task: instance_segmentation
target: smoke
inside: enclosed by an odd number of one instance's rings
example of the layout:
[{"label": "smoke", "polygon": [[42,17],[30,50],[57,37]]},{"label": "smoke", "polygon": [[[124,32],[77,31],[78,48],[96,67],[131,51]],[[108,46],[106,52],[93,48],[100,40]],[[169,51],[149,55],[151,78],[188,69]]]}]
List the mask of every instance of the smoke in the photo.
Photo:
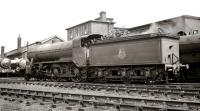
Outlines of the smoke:
[{"label": "smoke", "polygon": [[142,34],[156,33],[165,34],[173,34],[177,33],[175,29],[177,29],[177,27],[180,27],[180,23],[177,21],[181,21],[178,19],[173,19],[169,20],[165,20],[158,22],[152,23],[149,28],[149,29],[141,33]]},{"label": "smoke", "polygon": [[160,25],[157,23],[152,23],[149,28],[150,29],[146,31],[141,33],[142,34],[156,33],[164,33],[164,31],[161,27],[160,29]]},{"label": "smoke", "polygon": [[142,27],[141,30],[135,29],[137,30],[132,32],[128,35],[133,35],[148,34],[154,33],[165,34],[175,34],[177,33],[177,29],[182,26],[180,24],[179,22],[179,24],[175,21],[179,21],[175,19],[176,20],[166,20],[158,22],[152,23],[149,25],[144,25],[143,29]]}]

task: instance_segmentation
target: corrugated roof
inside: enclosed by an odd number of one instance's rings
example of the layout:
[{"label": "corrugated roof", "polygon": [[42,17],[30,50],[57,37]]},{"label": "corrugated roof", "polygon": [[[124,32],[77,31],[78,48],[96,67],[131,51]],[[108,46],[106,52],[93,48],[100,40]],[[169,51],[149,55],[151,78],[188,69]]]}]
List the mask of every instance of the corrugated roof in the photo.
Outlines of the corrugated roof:
[{"label": "corrugated roof", "polygon": [[[35,42],[28,45],[29,46],[39,43],[44,43],[54,38],[57,38],[61,40],[62,41],[64,41],[64,39],[61,39],[63,38],[56,36],[58,35],[53,35],[55,36],[52,36],[48,38],[38,41]],[[19,53],[23,52],[23,48],[24,50],[26,46],[22,46],[20,52],[17,50],[19,49],[14,49],[5,53],[6,56],[15,55],[13,54]]]},{"label": "corrugated roof", "polygon": [[[188,15],[183,15],[179,16],[171,18],[158,21],[154,22],[153,23],[158,23],[164,21],[168,20],[182,17],[185,18],[189,18],[196,19],[200,20],[200,17]],[[137,26],[129,28],[127,29],[130,30],[139,28],[146,27],[150,26],[152,23],[151,23],[148,23],[148,24]]]},{"label": "corrugated roof", "polygon": [[63,41],[65,40],[61,38],[56,35],[55,35],[53,36],[52,36],[48,38],[38,41],[36,42],[39,42],[44,43],[54,38],[57,38],[61,40],[62,41]]}]

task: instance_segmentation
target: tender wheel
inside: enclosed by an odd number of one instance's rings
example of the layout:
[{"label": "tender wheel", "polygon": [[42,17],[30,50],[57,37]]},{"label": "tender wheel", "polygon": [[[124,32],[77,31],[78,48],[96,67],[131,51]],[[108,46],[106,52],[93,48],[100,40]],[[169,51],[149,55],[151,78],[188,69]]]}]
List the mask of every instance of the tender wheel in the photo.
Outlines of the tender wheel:
[{"label": "tender wheel", "polygon": [[150,85],[148,84],[153,84],[154,83],[151,78],[146,78],[145,83],[145,84]]},{"label": "tender wheel", "polygon": [[36,78],[37,81],[43,81],[45,78],[45,76],[40,72],[38,72]]},{"label": "tender wheel", "polygon": [[74,66],[73,66],[71,70],[71,75],[72,73],[73,77],[71,77],[71,80],[74,82],[81,82],[82,80],[81,73],[80,69]]},{"label": "tender wheel", "polygon": [[77,77],[73,77],[71,78],[73,82],[81,82],[82,80],[83,79],[79,76],[75,76]]},{"label": "tender wheel", "polygon": [[28,74],[24,74],[26,75],[24,77],[26,81],[29,81],[31,78],[32,77]]},{"label": "tender wheel", "polygon": [[49,78],[50,81],[53,82],[57,82],[57,76],[53,73],[52,72]]},{"label": "tender wheel", "polygon": [[127,78],[123,78],[122,81],[124,84],[131,84],[131,79]]},{"label": "tender wheel", "polygon": [[99,83],[103,83],[103,84],[108,82],[108,80],[104,77],[100,78],[98,80]]}]

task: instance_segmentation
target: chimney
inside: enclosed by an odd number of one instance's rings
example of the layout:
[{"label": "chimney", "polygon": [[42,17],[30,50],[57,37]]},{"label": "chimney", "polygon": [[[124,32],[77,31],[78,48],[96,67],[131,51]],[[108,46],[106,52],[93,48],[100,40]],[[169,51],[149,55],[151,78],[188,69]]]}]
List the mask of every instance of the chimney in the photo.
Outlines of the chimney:
[{"label": "chimney", "polygon": [[100,14],[100,21],[106,21],[106,12],[105,11],[101,11]]},{"label": "chimney", "polygon": [[19,50],[21,47],[21,40],[20,33],[17,39],[17,49]]},{"label": "chimney", "polygon": [[5,47],[3,46],[1,46],[1,57],[3,58],[4,57],[4,53]]}]

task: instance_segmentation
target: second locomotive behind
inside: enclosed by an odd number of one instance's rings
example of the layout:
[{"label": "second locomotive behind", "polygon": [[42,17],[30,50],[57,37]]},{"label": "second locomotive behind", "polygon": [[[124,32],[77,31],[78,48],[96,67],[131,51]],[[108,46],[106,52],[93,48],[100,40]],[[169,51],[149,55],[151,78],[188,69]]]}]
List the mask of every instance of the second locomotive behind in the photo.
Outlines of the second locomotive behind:
[{"label": "second locomotive behind", "polygon": [[160,82],[177,81],[180,73],[180,69],[182,66],[179,61],[179,37],[157,34],[147,34],[143,35],[108,39],[102,39],[102,35],[92,35],[85,37],[76,39],[72,41],[56,43],[52,44],[39,45],[34,48],[28,50],[28,57],[31,62],[29,67],[28,65],[25,72],[25,78],[28,80],[32,78],[43,80],[52,79],[50,80],[57,81],[61,79],[70,80],[75,82],[79,82],[83,80],[92,81],[114,81],[133,82],[137,81],[144,82]]},{"label": "second locomotive behind", "polygon": [[19,58],[21,59],[17,58],[13,59],[5,58],[0,58],[0,77],[17,77],[22,76],[20,72],[21,70],[25,70],[26,66],[28,62],[28,60],[24,58]]},{"label": "second locomotive behind", "polygon": [[180,61],[185,64],[187,64],[191,67],[187,70],[186,70],[183,77],[184,81],[191,82],[198,82],[199,84],[200,80],[200,35],[189,35],[185,36],[181,36],[180,39]]}]

